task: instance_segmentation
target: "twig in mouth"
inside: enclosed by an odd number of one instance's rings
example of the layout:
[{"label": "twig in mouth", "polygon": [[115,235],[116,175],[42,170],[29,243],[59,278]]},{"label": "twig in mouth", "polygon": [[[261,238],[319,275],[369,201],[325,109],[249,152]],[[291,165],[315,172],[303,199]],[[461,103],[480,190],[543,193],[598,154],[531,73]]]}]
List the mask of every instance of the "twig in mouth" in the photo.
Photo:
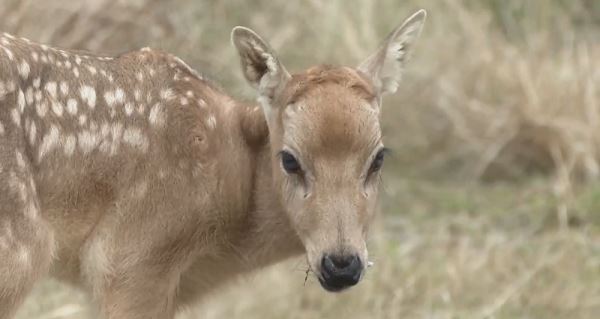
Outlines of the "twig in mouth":
[{"label": "twig in mouth", "polygon": [[306,274],[304,282],[304,286],[306,286],[306,282],[307,282],[310,271],[310,267],[308,267],[306,271]]}]

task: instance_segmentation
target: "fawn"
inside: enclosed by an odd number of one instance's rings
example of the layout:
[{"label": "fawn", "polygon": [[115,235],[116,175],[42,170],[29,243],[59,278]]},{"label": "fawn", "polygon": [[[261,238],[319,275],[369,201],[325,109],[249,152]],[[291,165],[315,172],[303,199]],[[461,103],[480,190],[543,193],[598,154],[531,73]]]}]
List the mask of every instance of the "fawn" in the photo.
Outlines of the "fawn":
[{"label": "fawn", "polygon": [[83,52],[56,49],[7,34],[0,36],[0,280],[0,318],[11,318],[36,281],[48,274],[89,291],[104,318],[173,318],[178,309],[195,301],[242,274],[305,253],[308,265],[326,291],[340,291],[357,283],[363,277],[368,260],[365,238],[375,210],[380,171],[384,156],[380,124],[382,95],[396,91],[402,68],[426,18],[426,12],[421,9],[388,36],[377,51],[356,68],[318,65],[296,75],[288,73],[271,47],[249,28],[237,27],[232,30],[232,42],[239,53],[243,74],[258,93],[258,104],[236,101],[173,55],[145,48],[110,58]]}]

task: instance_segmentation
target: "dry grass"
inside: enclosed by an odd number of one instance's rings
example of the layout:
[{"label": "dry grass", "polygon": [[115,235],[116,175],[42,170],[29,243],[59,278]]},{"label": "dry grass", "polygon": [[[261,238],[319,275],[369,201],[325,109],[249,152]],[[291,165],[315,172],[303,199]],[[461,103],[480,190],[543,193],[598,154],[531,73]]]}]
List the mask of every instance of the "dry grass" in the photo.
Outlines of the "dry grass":
[{"label": "dry grass", "polygon": [[[591,189],[578,196],[577,218],[572,220],[569,228],[558,232],[554,211],[555,203],[553,195],[543,181],[534,181],[520,187],[511,184],[479,187],[417,181],[386,183],[387,191],[382,209],[386,212],[371,241],[371,251],[375,264],[361,284],[347,293],[335,295],[325,293],[316,281],[311,279],[304,285],[303,261],[295,260],[259,273],[232,286],[205,303],[183,314],[180,319],[203,318],[391,318],[595,318],[600,308],[600,223],[599,215],[592,215],[600,209],[600,187]],[[19,318],[88,318],[89,312],[83,295],[65,289],[54,282],[45,282],[28,301]]]},{"label": "dry grass", "polygon": [[[183,0],[172,2],[141,0],[36,1],[32,0],[3,0],[0,4],[0,29],[32,39],[65,47],[115,53],[148,45],[171,51],[228,88],[236,96],[251,98],[252,92],[243,81],[228,36],[233,25],[250,25],[272,42],[292,71],[316,62],[356,63],[373,49],[383,35],[417,7],[429,9],[430,18],[399,93],[386,99],[384,125],[386,144],[396,151],[387,164],[381,222],[371,244],[377,263],[360,287],[341,295],[326,295],[313,280],[303,285],[304,275],[293,262],[276,267],[234,286],[183,317],[188,318],[386,318],[595,318],[600,311],[600,144],[600,6],[596,0],[549,1],[499,0],[408,0],[252,1],[230,0],[210,2]],[[50,281],[38,287],[18,318],[89,318],[84,296]]]}]

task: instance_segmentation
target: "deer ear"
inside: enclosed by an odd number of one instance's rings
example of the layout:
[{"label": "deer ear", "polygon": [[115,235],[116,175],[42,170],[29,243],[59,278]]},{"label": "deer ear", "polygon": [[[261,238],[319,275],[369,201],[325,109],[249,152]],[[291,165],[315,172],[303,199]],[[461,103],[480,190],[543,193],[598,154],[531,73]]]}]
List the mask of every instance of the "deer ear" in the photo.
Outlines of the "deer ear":
[{"label": "deer ear", "polygon": [[258,90],[261,99],[265,98],[270,102],[278,92],[283,87],[290,77],[290,75],[279,61],[273,49],[253,31],[247,28],[238,26],[233,29],[231,36],[231,40],[237,50],[241,60],[241,65],[244,76],[249,83]]},{"label": "deer ear", "polygon": [[377,51],[359,65],[358,69],[369,76],[372,80],[380,96],[387,93],[394,93],[397,89],[400,80],[403,67],[409,56],[414,43],[421,31],[426,18],[426,10],[420,10],[404,21],[402,25],[393,30],[385,39]]}]

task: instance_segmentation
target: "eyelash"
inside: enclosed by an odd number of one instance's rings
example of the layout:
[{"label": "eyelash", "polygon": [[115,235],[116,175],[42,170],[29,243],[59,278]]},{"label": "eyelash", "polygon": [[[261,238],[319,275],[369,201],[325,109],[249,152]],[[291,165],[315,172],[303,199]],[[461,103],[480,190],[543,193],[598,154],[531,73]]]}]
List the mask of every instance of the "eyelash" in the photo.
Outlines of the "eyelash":
[{"label": "eyelash", "polygon": [[378,171],[382,168],[384,161],[384,156],[386,152],[387,154],[387,149],[383,148],[384,149],[379,150],[375,156],[369,168],[368,174],[370,175]]}]

